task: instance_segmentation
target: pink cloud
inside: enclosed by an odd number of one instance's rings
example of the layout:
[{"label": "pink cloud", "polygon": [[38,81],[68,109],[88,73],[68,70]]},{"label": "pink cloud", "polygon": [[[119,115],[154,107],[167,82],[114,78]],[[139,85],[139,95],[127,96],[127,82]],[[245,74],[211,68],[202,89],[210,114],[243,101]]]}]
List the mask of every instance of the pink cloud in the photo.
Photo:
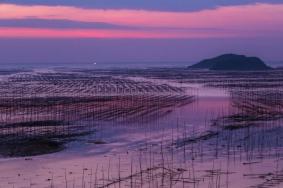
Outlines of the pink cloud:
[{"label": "pink cloud", "polygon": [[[142,31],[126,30],[121,31],[113,30],[77,30],[73,31],[69,30],[42,29],[43,34],[36,34],[37,29],[31,29],[23,28],[19,29],[5,28],[0,28],[0,36],[5,37],[20,37],[28,36],[31,37],[44,37],[43,32],[50,37],[72,37],[93,37],[136,38],[182,38],[205,37],[218,37],[253,36],[280,35],[283,31],[283,4],[260,4],[237,6],[219,7],[215,9],[192,12],[167,12],[157,11],[135,10],[117,10],[87,9],[68,6],[32,6],[9,4],[0,4],[0,19],[28,19],[26,18],[69,20],[87,22],[99,22],[129,26],[141,27],[146,28]],[[148,28],[158,27],[159,31],[147,29]],[[168,28],[172,28],[172,31],[168,31]],[[10,34],[6,31],[12,31]],[[20,31],[24,31],[22,35]],[[182,31],[179,29],[186,29]]]},{"label": "pink cloud", "polygon": [[226,34],[228,33],[218,34],[220,33],[200,32],[191,32],[175,30],[163,30],[147,31],[143,30],[139,31],[135,30],[124,30],[118,29],[120,30],[108,29],[54,29],[32,28],[2,27],[0,30],[0,37],[5,38],[155,38],[159,39],[166,38],[199,38],[222,37],[235,37],[236,35],[232,33]]}]

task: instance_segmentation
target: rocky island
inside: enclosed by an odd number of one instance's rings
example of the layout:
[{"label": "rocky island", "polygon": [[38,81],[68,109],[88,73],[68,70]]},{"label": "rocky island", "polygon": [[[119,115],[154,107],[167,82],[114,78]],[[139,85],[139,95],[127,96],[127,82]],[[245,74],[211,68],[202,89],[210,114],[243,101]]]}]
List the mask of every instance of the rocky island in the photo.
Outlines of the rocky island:
[{"label": "rocky island", "polygon": [[190,69],[199,69],[216,70],[237,71],[257,71],[268,70],[272,69],[272,68],[266,65],[260,58],[256,57],[248,57],[243,55],[229,54],[225,54],[214,58],[202,60],[202,61],[198,63],[188,67]]}]

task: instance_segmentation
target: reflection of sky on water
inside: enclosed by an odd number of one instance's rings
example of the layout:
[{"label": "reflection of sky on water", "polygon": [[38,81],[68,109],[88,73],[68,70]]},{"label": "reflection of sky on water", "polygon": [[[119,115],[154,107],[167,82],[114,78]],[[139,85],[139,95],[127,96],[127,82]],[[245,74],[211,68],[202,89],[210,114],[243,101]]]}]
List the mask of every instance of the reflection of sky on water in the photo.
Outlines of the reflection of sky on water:
[{"label": "reflection of sky on water", "polygon": [[[172,135],[175,137],[181,132],[185,130],[189,133],[200,133],[209,129],[210,124],[209,120],[223,114],[225,109],[229,108],[230,103],[229,98],[219,95],[216,98],[213,92],[211,97],[207,97],[203,96],[192,103],[176,108],[166,116],[160,118],[146,123],[140,122],[137,118],[137,121],[126,124],[112,123],[96,123],[96,133],[91,135],[86,136],[68,144],[67,149],[58,153],[34,157],[32,161],[27,161],[22,158],[14,159],[0,159],[1,169],[5,169],[4,171],[6,176],[11,176],[11,181],[22,181],[26,183],[28,182],[20,178],[13,179],[12,177],[17,177],[17,173],[32,177],[36,174],[39,174],[38,179],[33,181],[42,181],[46,182],[43,177],[51,176],[49,172],[61,174],[65,172],[61,169],[67,168],[76,172],[79,173],[83,166],[88,167],[92,165],[94,169],[96,164],[107,166],[109,159],[114,161],[117,160],[117,156],[124,155],[125,159],[128,157],[127,152],[136,151],[147,143],[156,144],[163,140],[166,141],[170,140]],[[106,144],[97,145],[88,142],[97,140],[105,142]],[[0,178],[5,175],[0,172]]]},{"label": "reflection of sky on water", "polygon": [[[67,149],[58,153],[34,157],[30,160],[24,160],[23,158],[13,159],[0,159],[1,172],[0,173],[0,186],[5,187],[13,182],[28,186],[31,180],[47,187],[50,185],[48,178],[54,177],[54,183],[64,186],[64,177],[65,169],[73,174],[67,174],[70,181],[74,178],[79,188],[83,169],[83,168],[94,169],[98,168],[100,172],[108,168],[109,162],[111,163],[111,175],[117,178],[117,163],[120,157],[122,163],[123,175],[127,174],[129,169],[128,166],[132,156],[137,157],[140,148],[147,144],[155,145],[161,141],[170,143],[171,138],[177,139],[185,132],[187,137],[191,135],[196,136],[211,129],[211,120],[228,115],[235,110],[231,105],[229,94],[226,90],[209,87],[204,87],[199,84],[186,84],[182,83],[181,86],[187,88],[190,94],[190,88],[194,88],[193,92],[198,96],[194,102],[180,107],[176,107],[171,113],[152,121],[144,123],[137,118],[136,121],[125,124],[114,122],[97,122],[95,126],[96,133],[81,138],[68,144]],[[251,186],[260,182],[258,179],[249,177],[247,174],[263,173],[269,173],[274,171],[274,165],[280,166],[280,161],[276,161],[271,155],[267,158],[258,158],[251,160],[254,164],[246,164],[246,159],[258,152],[265,151],[270,149],[270,154],[273,147],[277,144],[274,135],[283,131],[271,123],[265,124],[263,129],[240,129],[233,132],[228,130],[220,132],[216,138],[212,138],[209,142],[202,141],[200,144],[206,158],[198,160],[194,161],[194,167],[198,176],[207,176],[207,169],[220,169],[225,173],[221,177],[223,183],[223,187],[235,188]],[[218,143],[219,151],[222,156],[218,158],[214,158],[214,145]],[[96,140],[105,142],[105,144],[97,144],[89,143]],[[176,84],[166,81],[154,80],[159,83]],[[208,187],[208,182],[204,182],[199,188]],[[177,151],[175,160],[181,162],[178,155]],[[188,164],[179,164],[183,166],[191,165],[189,160]],[[231,156],[227,156],[227,152],[231,150]],[[191,145],[188,150],[190,154]],[[249,139],[244,138],[248,135]],[[146,155],[146,151],[142,151]]]}]

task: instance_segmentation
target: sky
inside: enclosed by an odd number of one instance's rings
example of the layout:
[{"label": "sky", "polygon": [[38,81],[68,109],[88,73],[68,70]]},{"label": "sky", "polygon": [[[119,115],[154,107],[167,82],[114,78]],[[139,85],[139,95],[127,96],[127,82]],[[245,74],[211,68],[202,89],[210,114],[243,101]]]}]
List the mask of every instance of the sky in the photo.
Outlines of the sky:
[{"label": "sky", "polygon": [[259,57],[268,62],[283,62],[283,33],[283,0],[183,0],[68,0],[0,0],[0,64],[19,63],[36,63],[40,64],[53,63],[69,63],[112,62],[146,62],[150,63],[157,62],[196,62],[202,59],[226,53],[236,53]]}]

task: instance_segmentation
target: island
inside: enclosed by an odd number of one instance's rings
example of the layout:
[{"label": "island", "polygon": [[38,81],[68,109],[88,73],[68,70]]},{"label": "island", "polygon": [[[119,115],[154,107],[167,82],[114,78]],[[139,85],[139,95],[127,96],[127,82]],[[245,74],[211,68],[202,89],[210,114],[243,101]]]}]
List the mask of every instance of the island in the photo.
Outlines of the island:
[{"label": "island", "polygon": [[230,54],[223,54],[225,55],[221,55],[214,58],[202,60],[202,61],[193,65],[188,67],[188,69],[200,69],[215,70],[236,71],[259,71],[268,70],[272,69],[272,68],[266,65],[260,58],[256,57],[248,57],[244,55]]}]

